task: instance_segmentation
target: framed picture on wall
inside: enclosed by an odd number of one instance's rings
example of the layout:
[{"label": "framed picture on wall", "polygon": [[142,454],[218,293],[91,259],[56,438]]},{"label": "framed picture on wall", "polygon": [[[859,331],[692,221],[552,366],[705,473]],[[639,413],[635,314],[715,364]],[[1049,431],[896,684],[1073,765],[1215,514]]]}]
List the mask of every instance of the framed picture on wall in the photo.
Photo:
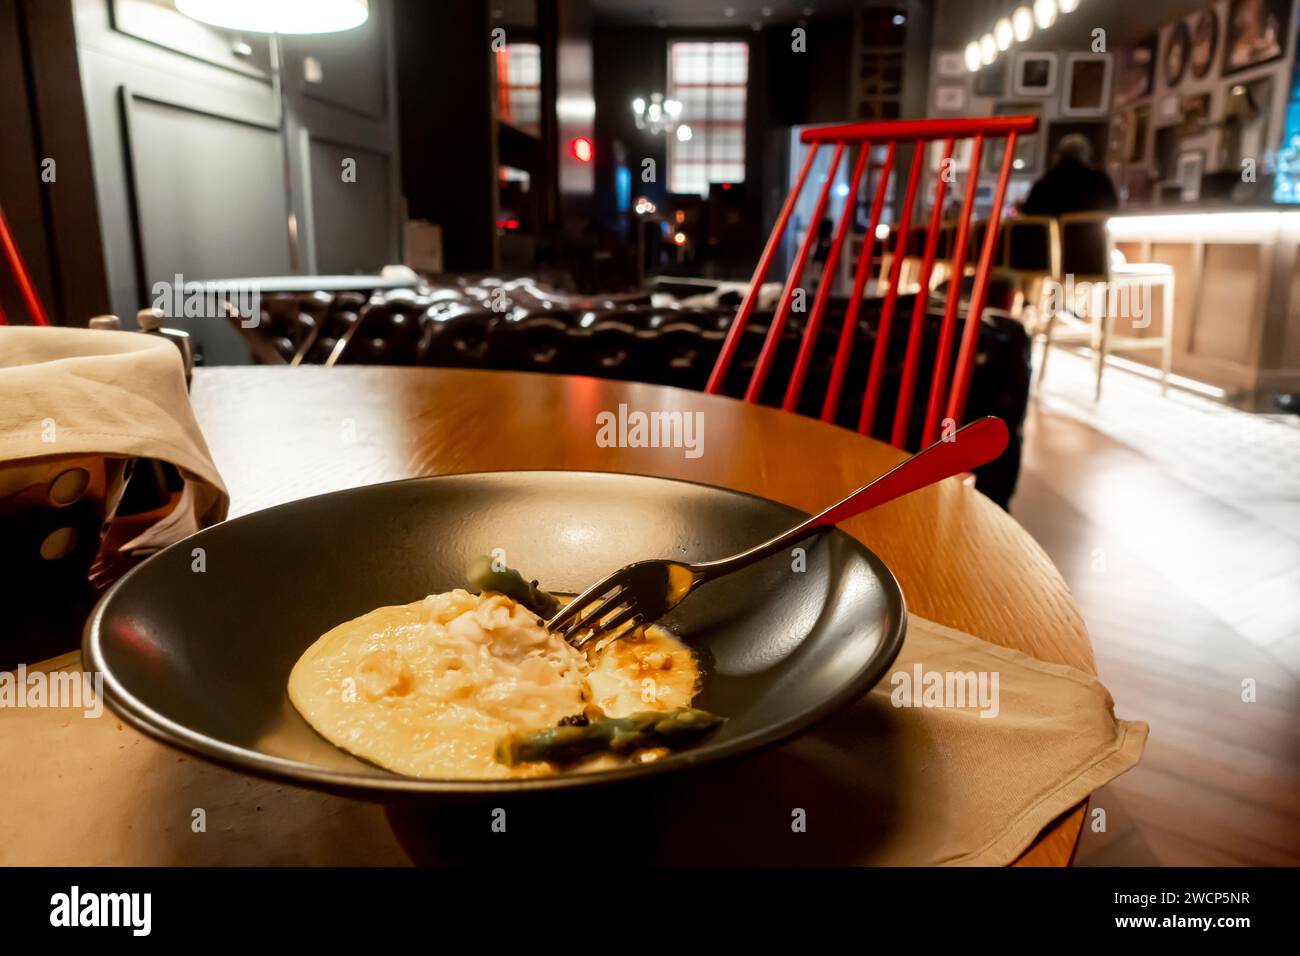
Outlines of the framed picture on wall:
[{"label": "framed picture on wall", "polygon": [[966,90],[964,86],[953,84],[939,84],[935,89],[933,105],[936,111],[945,112],[960,112],[966,107]]},{"label": "framed picture on wall", "polygon": [[1131,111],[1125,110],[1120,110],[1111,114],[1107,150],[1107,155],[1110,162],[1118,164],[1122,162],[1127,153],[1130,133],[1132,122]]},{"label": "framed picture on wall", "polygon": [[1225,28],[1223,75],[1227,75],[1278,59],[1282,56],[1288,33],[1292,0],[1229,0]]},{"label": "framed picture on wall", "polygon": [[1211,95],[1209,91],[1185,96],[1182,100],[1183,130],[1185,134],[1195,134],[1203,131],[1209,120],[1211,109]]},{"label": "framed picture on wall", "polygon": [[1181,110],[1181,103],[1177,94],[1169,93],[1160,98],[1157,109],[1157,116],[1160,121],[1165,122],[1174,121],[1179,118]]},{"label": "framed picture on wall", "polygon": [[1013,76],[1012,91],[1014,96],[1050,96],[1055,91],[1057,64],[1057,57],[1055,53],[1045,52],[1024,52],[1017,55]]},{"label": "framed picture on wall", "polygon": [[1191,40],[1190,32],[1185,21],[1179,20],[1173,26],[1169,32],[1164,49],[1162,74],[1166,87],[1175,87],[1180,83],[1188,66]]},{"label": "framed picture on wall", "polygon": [[1000,58],[993,63],[983,67],[975,74],[974,83],[974,95],[978,97],[1000,98],[1006,95],[1006,77],[1007,69],[1006,58]]},{"label": "framed picture on wall", "polygon": [[[1012,175],[1038,175],[1041,163],[1040,148],[1041,132],[1018,136],[1016,150],[1012,160]],[[1005,140],[996,138],[986,141],[982,165],[985,173],[996,176],[1000,171],[1005,151]],[[995,116],[1015,116],[1035,113],[1039,104],[1031,103],[1005,102],[996,104],[993,112]]]},{"label": "framed picture on wall", "polygon": [[1154,35],[1125,50],[1120,55],[1115,100],[1116,106],[1124,106],[1149,95],[1152,91],[1155,61],[1156,39]]},{"label": "framed picture on wall", "polygon": [[966,73],[963,51],[957,50],[955,51],[940,51],[936,58],[936,72],[939,77],[950,79],[962,78]]},{"label": "framed picture on wall", "polygon": [[1228,91],[1223,108],[1222,135],[1220,145],[1221,154],[1215,168],[1240,168],[1245,160],[1261,161],[1267,149],[1274,80],[1269,76],[1263,76],[1252,81],[1233,84]]},{"label": "framed picture on wall", "polygon": [[1147,158],[1147,141],[1151,115],[1151,109],[1149,105],[1139,105],[1133,109],[1133,121],[1127,159],[1130,164],[1140,164],[1145,162]]},{"label": "framed picture on wall", "polygon": [[1066,56],[1064,80],[1064,92],[1061,109],[1063,116],[1094,116],[1106,114],[1110,104],[1112,62],[1109,54],[1071,53]]},{"label": "framed picture on wall", "polygon": [[1199,200],[1201,182],[1204,170],[1205,160],[1205,151],[1190,151],[1179,154],[1176,170],[1176,179],[1181,187],[1181,197],[1184,202],[1195,202]]},{"label": "framed picture on wall", "polygon": [[1189,54],[1190,66],[1192,76],[1199,79],[1207,76],[1213,64],[1218,45],[1218,20],[1214,6],[1209,5],[1193,17],[1190,31],[1191,43]]},{"label": "framed picture on wall", "polygon": [[[973,139],[967,138],[955,142],[952,157],[954,164],[953,168],[956,172],[963,173],[969,170],[973,144]],[[932,171],[940,171],[944,145],[942,141],[936,140],[929,143],[929,164]]]},{"label": "framed picture on wall", "polygon": [[1158,181],[1177,181],[1177,160],[1181,138],[1181,128],[1175,124],[1170,126],[1159,127],[1155,130],[1152,162]]}]

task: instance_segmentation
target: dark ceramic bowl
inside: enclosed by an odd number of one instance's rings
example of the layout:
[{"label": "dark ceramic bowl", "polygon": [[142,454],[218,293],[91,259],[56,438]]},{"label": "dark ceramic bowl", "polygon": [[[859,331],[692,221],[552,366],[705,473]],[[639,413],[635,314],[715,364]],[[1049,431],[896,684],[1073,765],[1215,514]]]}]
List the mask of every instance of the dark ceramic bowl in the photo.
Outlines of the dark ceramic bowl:
[{"label": "dark ceramic bowl", "polygon": [[[671,557],[692,561],[726,556],[766,539],[806,517],[794,509],[749,495],[687,482],[617,474],[541,471],[459,475],[374,485],[292,502],[214,526],[156,555],[125,576],[105,595],[85,629],[84,654],[92,669],[103,671],[108,705],[136,728],[175,747],[248,773],[368,799],[546,790],[664,774],[753,751],[798,735],[870,690],[891,665],[904,639],[904,603],[896,581],[881,561],[856,540],[838,531],[807,542],[806,570],[792,570],[793,557],[781,554],[701,588],[662,622],[700,651],[709,671],[697,705],[729,718],[719,729],[693,746],[658,761],[609,771],[496,781],[441,780],[404,777],[355,758],[322,739],[296,712],[285,693],[288,674],[302,651],[331,627],[380,606],[404,603],[463,585],[469,559],[501,547],[507,562],[556,592],[576,592],[611,570],[638,558]],[[202,549],[203,571],[196,571],[196,549]]]}]

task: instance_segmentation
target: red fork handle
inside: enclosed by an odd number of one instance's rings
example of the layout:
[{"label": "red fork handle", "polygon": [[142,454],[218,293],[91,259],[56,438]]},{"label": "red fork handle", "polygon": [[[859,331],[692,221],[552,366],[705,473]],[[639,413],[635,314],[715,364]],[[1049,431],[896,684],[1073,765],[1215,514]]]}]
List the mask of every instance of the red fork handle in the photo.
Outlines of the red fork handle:
[{"label": "red fork handle", "polygon": [[952,476],[962,473],[996,458],[1005,450],[1009,438],[1007,427],[1000,418],[987,417],[963,427],[948,438],[939,440],[820,514],[766,542],[731,557],[690,566],[695,576],[693,586],[726,574],[783,550],[812,534],[820,532],[870,509]]},{"label": "red fork handle", "polygon": [[968,424],[947,438],[942,438],[802,525],[805,532],[817,527],[832,526],[868,510],[950,477],[966,472],[995,459],[1006,449],[1009,437],[1007,427],[1001,419],[989,416]]}]

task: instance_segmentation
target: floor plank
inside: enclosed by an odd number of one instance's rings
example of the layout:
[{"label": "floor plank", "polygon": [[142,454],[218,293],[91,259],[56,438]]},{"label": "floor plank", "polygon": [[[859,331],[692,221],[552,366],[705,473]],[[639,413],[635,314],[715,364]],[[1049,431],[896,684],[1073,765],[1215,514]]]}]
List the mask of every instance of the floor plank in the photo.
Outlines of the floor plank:
[{"label": "floor plank", "polygon": [[[1276,524],[1275,518],[1299,513],[1292,483],[1266,484],[1278,452],[1262,464],[1249,459],[1250,445],[1235,449],[1235,468],[1251,472],[1255,503],[1243,508],[1229,486],[1221,493],[1183,480],[1186,471],[1169,461],[1176,449],[1166,444],[1153,456],[1125,442],[1123,429],[1110,427],[1104,416],[1124,413],[1117,404],[1080,413],[1058,394],[1035,402],[1027,422],[1024,469],[1011,513],[1038,539],[1069,583],[1091,634],[1100,675],[1114,697],[1119,716],[1147,720],[1152,730],[1141,765],[1096,793],[1090,806],[1106,810],[1105,832],[1086,827],[1075,859],[1078,865],[1295,865],[1300,863],[1300,543],[1294,526]],[[1248,415],[1221,407],[1202,412],[1215,420],[1199,433],[1197,415],[1183,415],[1181,440],[1191,449],[1186,468],[1204,457],[1203,443],[1225,433],[1251,433],[1251,424],[1233,424],[1230,415]],[[1300,431],[1272,428],[1269,439],[1289,440]],[[1253,681],[1256,699],[1243,701],[1244,681]],[[1107,392],[1122,373],[1107,371]]]}]

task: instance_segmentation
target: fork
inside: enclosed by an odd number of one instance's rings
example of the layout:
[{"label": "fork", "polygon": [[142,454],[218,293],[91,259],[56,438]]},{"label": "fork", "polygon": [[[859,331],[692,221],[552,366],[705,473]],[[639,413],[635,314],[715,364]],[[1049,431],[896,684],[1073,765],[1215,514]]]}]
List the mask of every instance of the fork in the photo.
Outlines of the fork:
[{"label": "fork", "polygon": [[631,623],[632,628],[657,621],[700,585],[743,568],[870,509],[997,458],[1007,448],[1008,430],[1001,418],[986,417],[969,424],[924,449],[819,514],[768,541],[730,557],[695,564],[669,560],[646,560],[633,563],[613,572],[578,595],[545,624],[550,632],[558,631],[579,650]]}]

